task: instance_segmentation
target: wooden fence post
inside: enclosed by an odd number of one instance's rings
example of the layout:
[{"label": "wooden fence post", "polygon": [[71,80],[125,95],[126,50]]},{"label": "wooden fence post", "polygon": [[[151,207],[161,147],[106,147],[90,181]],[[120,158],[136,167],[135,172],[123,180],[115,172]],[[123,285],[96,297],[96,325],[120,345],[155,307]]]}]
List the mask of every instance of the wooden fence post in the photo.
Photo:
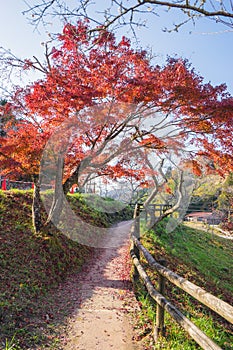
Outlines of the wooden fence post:
[{"label": "wooden fence post", "polygon": [[[135,205],[134,214],[134,229],[133,234],[139,241],[140,239],[140,205],[138,204]],[[140,261],[140,251],[138,247],[137,247],[135,243],[133,243],[133,250],[138,260]],[[137,269],[135,265],[134,264],[133,275],[133,279],[135,283],[139,278],[139,274]]]},{"label": "wooden fence post", "polygon": [[[164,314],[164,308],[158,304],[157,303],[156,318],[156,322],[154,330],[154,339],[157,343],[159,336],[165,336]],[[158,292],[163,295],[164,295],[165,287],[165,277],[160,274],[158,274]],[[165,260],[163,259],[159,260],[158,261],[160,265],[165,266],[167,265]]]},{"label": "wooden fence post", "polygon": [[134,236],[138,239],[140,240],[140,204],[136,204],[134,212],[135,226]]}]

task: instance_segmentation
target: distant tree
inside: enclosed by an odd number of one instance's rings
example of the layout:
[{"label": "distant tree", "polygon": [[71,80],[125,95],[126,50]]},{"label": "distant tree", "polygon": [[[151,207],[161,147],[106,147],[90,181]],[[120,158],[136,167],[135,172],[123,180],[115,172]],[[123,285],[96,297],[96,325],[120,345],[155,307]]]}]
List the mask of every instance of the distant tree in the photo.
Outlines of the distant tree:
[{"label": "distant tree", "polygon": [[209,174],[204,173],[200,176],[195,176],[194,182],[195,184],[194,188],[188,209],[187,213],[193,212],[212,211],[218,208],[218,204],[217,202],[224,179],[225,178],[219,175],[212,169]]},{"label": "distant tree", "polygon": [[221,210],[226,212],[228,219],[229,222],[231,218],[231,214],[233,214],[233,173],[231,172],[230,172],[223,184],[221,190],[221,192],[218,198],[218,208]]},{"label": "distant tree", "polygon": [[7,102],[7,100],[3,99],[1,100],[0,101],[0,136],[6,136],[6,130],[5,128],[7,120],[6,117],[4,117],[2,116],[6,114],[4,110],[5,107],[3,106],[6,106]]}]

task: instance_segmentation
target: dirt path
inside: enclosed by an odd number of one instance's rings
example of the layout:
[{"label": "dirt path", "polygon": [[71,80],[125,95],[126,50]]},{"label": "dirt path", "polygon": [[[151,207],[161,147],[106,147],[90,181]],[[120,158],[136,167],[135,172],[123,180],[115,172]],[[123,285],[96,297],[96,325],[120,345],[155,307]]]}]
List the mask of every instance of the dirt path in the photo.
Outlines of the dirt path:
[{"label": "dirt path", "polygon": [[70,288],[73,298],[73,302],[77,304],[74,313],[69,318],[62,349],[67,350],[106,350],[110,349],[123,350],[143,349],[135,339],[135,332],[133,329],[133,320],[132,313],[139,307],[132,290],[132,286],[130,280],[129,239],[130,223],[123,222],[113,229],[114,235],[110,235],[112,240],[111,245],[116,248],[107,248],[97,249],[92,260],[79,275],[77,283],[73,285],[73,289]]}]

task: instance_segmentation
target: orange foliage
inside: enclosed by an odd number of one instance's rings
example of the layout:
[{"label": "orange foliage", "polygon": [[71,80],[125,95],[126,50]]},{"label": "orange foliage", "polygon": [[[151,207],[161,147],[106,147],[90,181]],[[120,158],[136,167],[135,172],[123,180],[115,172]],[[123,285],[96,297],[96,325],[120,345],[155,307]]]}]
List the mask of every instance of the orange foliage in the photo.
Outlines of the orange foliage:
[{"label": "orange foliage", "polygon": [[[39,80],[24,88],[18,89],[12,98],[12,103],[7,105],[8,110],[2,111],[3,116],[9,115],[9,107],[14,119],[14,124],[8,125],[7,135],[0,138],[1,149],[0,158],[0,166],[10,177],[25,174],[35,176],[39,174],[41,156],[46,143],[55,130],[69,119],[77,123],[73,128],[72,141],[67,149],[65,161],[65,179],[70,177],[81,161],[94,154],[102,167],[102,174],[107,170],[112,177],[133,176],[146,184],[145,174],[148,170],[146,164],[142,162],[141,170],[136,171],[126,167],[128,163],[121,164],[122,155],[117,155],[118,161],[113,165],[104,163],[120,144],[112,142],[121,136],[122,153],[129,152],[129,139],[132,150],[145,147],[156,153],[166,152],[171,149],[179,151],[182,146],[187,147],[191,141],[198,150],[214,161],[223,172],[233,169],[233,149],[232,142],[233,120],[233,99],[226,93],[223,85],[215,87],[203,83],[202,77],[198,76],[185,60],[169,59],[164,67],[152,66],[145,51],[137,51],[132,48],[128,39],[124,37],[117,43],[113,34],[100,30],[98,37],[90,40],[88,23],[79,21],[76,25],[66,24],[59,38],[60,44],[58,48],[52,48],[50,55],[50,65],[43,79]],[[156,126],[152,131],[145,130],[146,118],[151,118],[153,113],[154,126],[163,115],[169,125],[174,126],[180,131],[168,137],[160,137],[156,132]],[[138,119],[129,118],[131,111],[143,107],[146,113],[139,114]],[[190,164],[196,174],[200,174],[201,170],[197,162],[192,160]],[[32,64],[31,60],[25,60],[25,69],[31,69]],[[105,153],[99,154],[98,150],[110,141],[113,143],[103,148]],[[109,100],[111,108],[98,108]],[[86,113],[88,107],[95,108]]]}]

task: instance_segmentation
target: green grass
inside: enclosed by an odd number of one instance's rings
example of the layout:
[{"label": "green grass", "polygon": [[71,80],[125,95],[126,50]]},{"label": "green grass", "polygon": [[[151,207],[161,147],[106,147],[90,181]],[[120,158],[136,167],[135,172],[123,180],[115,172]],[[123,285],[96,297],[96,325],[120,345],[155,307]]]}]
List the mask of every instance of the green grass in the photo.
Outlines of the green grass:
[{"label": "green grass", "polygon": [[[131,219],[133,215],[133,209],[130,207],[122,203],[123,202],[116,201],[110,198],[103,198],[97,195],[93,194],[82,194],[76,193],[68,196],[68,200],[70,201],[72,207],[77,210],[79,205],[80,213],[81,217],[85,217],[85,213],[89,214],[89,222],[93,223],[97,226],[104,226],[102,225],[109,226],[117,222]],[[91,212],[91,219],[90,217]]]},{"label": "green grass", "polygon": [[[166,219],[154,229],[144,233],[141,241],[156,259],[165,258],[168,268],[201,287],[212,294],[232,304],[233,276],[231,272],[233,265],[233,242],[210,234],[199,230],[191,229],[182,225],[178,226],[172,233],[166,233]],[[233,337],[233,330],[231,326],[220,317],[198,302],[192,297],[167,281],[166,283],[166,293],[165,297],[171,301],[182,312],[204,332],[223,349],[228,350],[232,349]],[[166,327],[166,337],[160,339],[158,343],[153,345],[148,345],[147,349],[164,349],[168,350],[172,349],[176,350],[181,349],[187,350],[200,348],[174,320],[166,313],[165,321]],[[141,303],[142,308],[140,324],[150,324],[151,331],[150,336],[150,343],[152,338],[153,325],[156,317],[156,303],[150,298],[141,281],[135,285],[137,297]],[[142,260],[145,268],[156,288],[157,285],[157,274],[148,269],[148,265],[144,258]],[[145,230],[143,223],[141,228]]]},{"label": "green grass", "polygon": [[[12,190],[14,191],[0,191],[0,276],[1,280],[0,287],[0,321],[1,325],[0,338],[0,349],[6,350],[41,349],[47,348],[52,349],[59,349],[58,338],[53,322],[53,318],[57,317],[62,323],[65,318],[67,310],[61,310],[60,299],[53,296],[60,283],[63,283],[68,276],[78,272],[93,252],[92,248],[82,245],[70,239],[54,228],[53,236],[48,236],[41,234],[35,235],[32,226],[31,217],[32,191]],[[108,227],[113,222],[124,218],[131,218],[130,210],[115,214],[105,214],[89,207],[81,194],[69,195],[68,200],[74,211],[84,220],[97,226]],[[46,321],[46,315],[52,313],[52,318]]]},{"label": "green grass", "polygon": [[222,238],[204,231],[194,229],[181,225],[176,228],[177,229],[168,234],[161,223],[156,230],[151,232],[151,236],[155,243],[164,248],[166,252],[178,258],[188,266],[192,267],[201,272],[201,274],[207,281],[211,281],[217,286],[219,285],[222,289],[233,293],[233,276],[231,272],[233,268],[233,241]]}]

